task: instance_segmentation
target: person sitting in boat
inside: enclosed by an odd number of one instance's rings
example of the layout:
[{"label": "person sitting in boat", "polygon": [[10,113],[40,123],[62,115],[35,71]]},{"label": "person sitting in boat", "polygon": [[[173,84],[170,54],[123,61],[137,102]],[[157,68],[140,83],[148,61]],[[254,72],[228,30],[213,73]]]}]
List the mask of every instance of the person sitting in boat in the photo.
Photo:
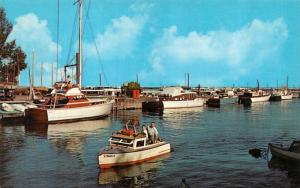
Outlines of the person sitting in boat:
[{"label": "person sitting in boat", "polygon": [[131,121],[130,119],[125,125],[121,131],[122,134],[125,135],[130,136],[136,134],[136,130],[134,127],[132,130],[131,126],[132,127],[131,125],[130,127]]}]

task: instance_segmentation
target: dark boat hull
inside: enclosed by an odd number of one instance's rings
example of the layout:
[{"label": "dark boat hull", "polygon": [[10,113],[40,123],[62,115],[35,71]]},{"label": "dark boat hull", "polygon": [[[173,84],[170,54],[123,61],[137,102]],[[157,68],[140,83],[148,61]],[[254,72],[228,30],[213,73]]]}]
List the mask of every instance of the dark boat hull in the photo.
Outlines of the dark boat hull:
[{"label": "dark boat hull", "polygon": [[270,99],[270,101],[281,101],[281,96],[271,96]]},{"label": "dark boat hull", "polygon": [[272,144],[269,144],[270,152],[271,150],[272,157],[281,159],[290,161],[299,162],[300,162],[300,153],[292,152],[285,148],[279,147]]},{"label": "dark boat hull", "polygon": [[206,101],[206,105],[210,107],[220,107],[220,99],[218,98],[210,98]]}]

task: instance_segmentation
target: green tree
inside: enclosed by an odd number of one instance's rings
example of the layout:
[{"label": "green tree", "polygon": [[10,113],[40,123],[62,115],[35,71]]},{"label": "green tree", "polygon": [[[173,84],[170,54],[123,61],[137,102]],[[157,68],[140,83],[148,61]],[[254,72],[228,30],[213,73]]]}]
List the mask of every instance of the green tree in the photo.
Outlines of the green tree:
[{"label": "green tree", "polygon": [[140,85],[139,83],[135,82],[131,82],[123,84],[122,89],[124,93],[128,96],[132,96],[133,92],[133,90],[141,90]]},{"label": "green tree", "polygon": [[25,64],[26,55],[18,45],[17,47],[15,40],[10,41],[9,42],[8,37],[11,32],[13,28],[12,24],[7,20],[5,11],[1,6],[0,9],[0,81],[16,82],[16,78],[20,73],[20,71],[24,70],[27,66],[26,62]]}]

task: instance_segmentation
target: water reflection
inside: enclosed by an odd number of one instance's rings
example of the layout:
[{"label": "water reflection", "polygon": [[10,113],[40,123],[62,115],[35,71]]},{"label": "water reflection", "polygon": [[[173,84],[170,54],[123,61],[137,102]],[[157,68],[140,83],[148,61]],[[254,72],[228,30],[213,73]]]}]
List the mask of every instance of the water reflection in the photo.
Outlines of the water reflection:
[{"label": "water reflection", "polygon": [[160,167],[164,165],[164,160],[168,158],[171,154],[166,154],[168,155],[161,156],[157,158],[147,161],[138,165],[120,167],[110,168],[112,169],[101,170],[99,173],[99,180],[98,178],[99,185],[103,185],[114,184],[118,183],[118,185],[122,185],[125,187],[138,187],[149,186],[150,180],[154,177],[155,173],[159,170]]},{"label": "water reflection", "polygon": [[36,136],[41,138],[45,138],[45,139],[47,138],[48,124],[25,124],[25,134],[28,136]]},{"label": "water reflection", "polygon": [[69,123],[58,124],[48,125],[48,133],[47,131],[48,138],[54,145],[56,147],[60,149],[62,149],[72,154],[81,154],[83,151],[85,143],[86,140],[89,135],[97,133],[99,129],[104,129],[110,126],[111,125],[111,121],[108,117],[107,119],[100,120],[88,121]]},{"label": "water reflection", "polygon": [[300,165],[299,161],[298,163],[293,162],[292,164],[291,162],[282,160],[272,157],[272,158],[268,163],[268,167],[272,170],[278,170],[286,173],[288,177],[290,180],[291,187],[298,187],[300,183]]}]

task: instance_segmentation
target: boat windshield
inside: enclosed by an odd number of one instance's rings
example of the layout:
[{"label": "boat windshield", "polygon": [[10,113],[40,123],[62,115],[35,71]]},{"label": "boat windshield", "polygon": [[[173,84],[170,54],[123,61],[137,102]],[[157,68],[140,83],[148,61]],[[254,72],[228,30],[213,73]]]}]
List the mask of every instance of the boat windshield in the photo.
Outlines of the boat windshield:
[{"label": "boat windshield", "polygon": [[133,139],[124,138],[120,137],[111,137],[109,140],[111,144],[118,145],[127,146],[132,147],[133,145]]},{"label": "boat windshield", "polygon": [[296,153],[300,153],[300,141],[294,141],[291,145],[289,149],[289,151],[296,152]]}]

